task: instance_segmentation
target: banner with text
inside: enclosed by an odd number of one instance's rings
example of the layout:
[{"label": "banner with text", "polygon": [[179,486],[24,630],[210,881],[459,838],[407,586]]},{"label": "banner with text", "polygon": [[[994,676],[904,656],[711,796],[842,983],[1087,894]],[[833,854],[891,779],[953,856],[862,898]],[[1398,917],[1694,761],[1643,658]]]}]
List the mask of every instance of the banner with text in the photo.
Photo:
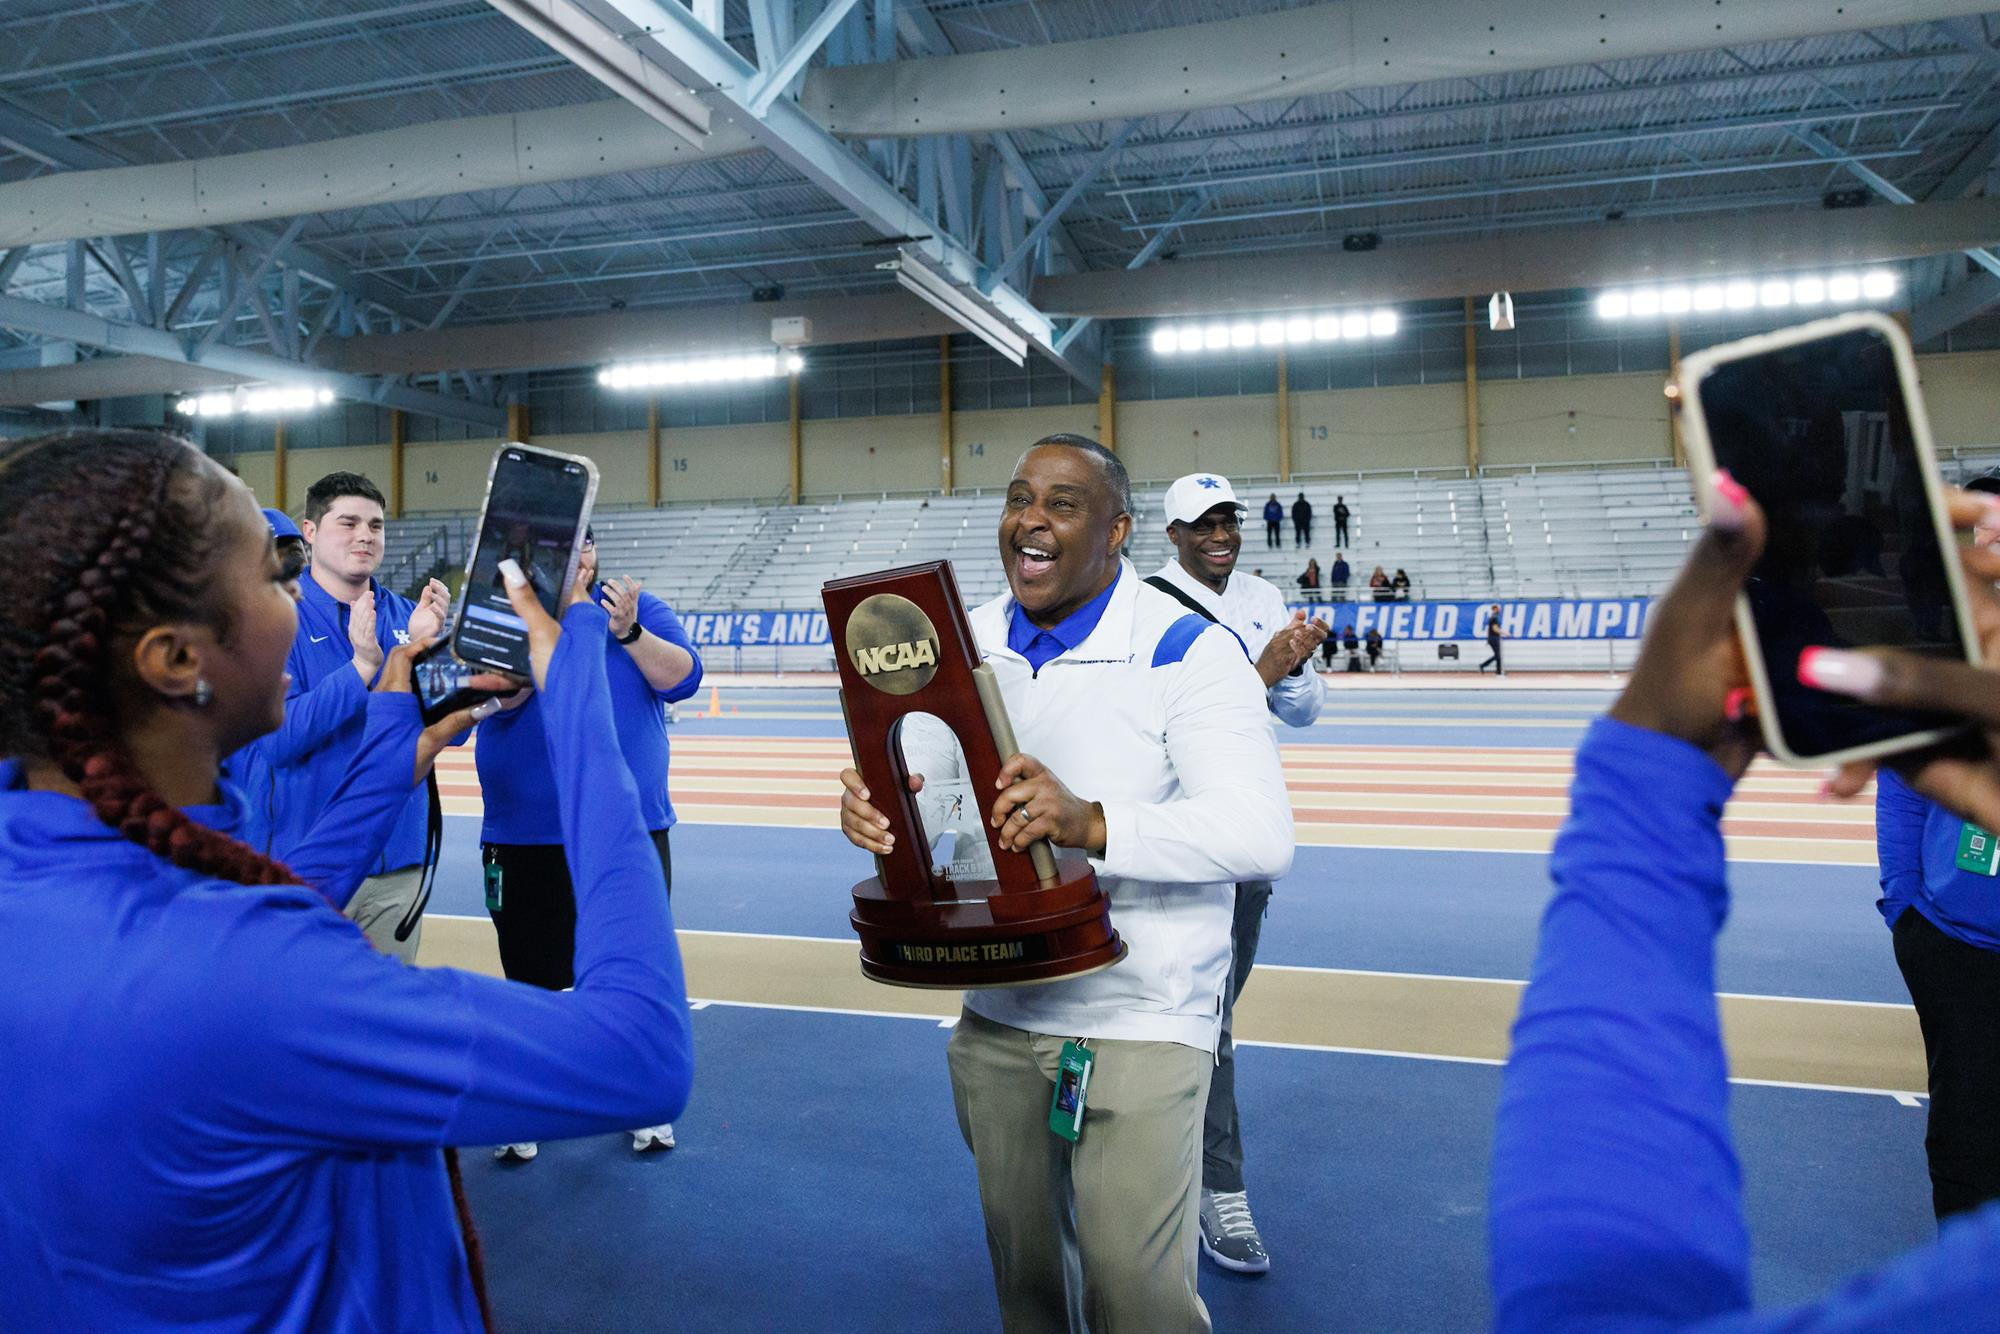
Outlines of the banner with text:
[{"label": "banner with text", "polygon": [[1469,601],[1294,603],[1293,608],[1325,621],[1338,635],[1351,625],[1361,637],[1378,628],[1385,639],[1422,641],[1483,640],[1496,608],[1502,634],[1510,640],[1545,641],[1636,639],[1642,635],[1652,599],[1625,599]]},{"label": "banner with text", "polygon": [[[1327,621],[1337,635],[1351,625],[1359,636],[1378,628],[1385,639],[1415,641],[1484,640],[1488,620],[1497,605],[1502,634],[1513,641],[1632,640],[1642,635],[1652,599],[1466,601],[1294,603],[1292,608]],[[684,614],[681,621],[696,647],[826,646],[830,643],[826,615],[821,611],[750,610],[746,611]]]}]

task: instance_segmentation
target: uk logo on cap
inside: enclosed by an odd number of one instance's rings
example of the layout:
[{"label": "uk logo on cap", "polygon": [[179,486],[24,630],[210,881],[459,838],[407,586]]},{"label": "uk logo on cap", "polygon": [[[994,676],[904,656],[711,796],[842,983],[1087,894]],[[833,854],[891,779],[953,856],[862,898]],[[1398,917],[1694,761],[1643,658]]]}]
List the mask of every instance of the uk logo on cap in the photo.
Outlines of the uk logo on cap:
[{"label": "uk logo on cap", "polygon": [[1219,478],[1205,475],[1197,478],[1197,485],[1205,489],[1219,489],[1222,484]]}]

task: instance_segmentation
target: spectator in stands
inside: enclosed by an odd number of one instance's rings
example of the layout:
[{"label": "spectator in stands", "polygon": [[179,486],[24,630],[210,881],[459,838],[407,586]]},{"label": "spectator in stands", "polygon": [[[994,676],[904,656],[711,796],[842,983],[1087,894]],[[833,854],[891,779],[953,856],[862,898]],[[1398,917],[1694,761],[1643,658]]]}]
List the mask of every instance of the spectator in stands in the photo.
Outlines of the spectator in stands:
[{"label": "spectator in stands", "polygon": [[1316,558],[1309,558],[1308,564],[1304,571],[1297,579],[1297,583],[1302,592],[1317,594],[1321,589],[1321,572]]},{"label": "spectator in stands", "polygon": [[[559,992],[572,987],[577,908],[553,775],[546,761],[549,745],[541,706],[530,688],[500,701],[504,711],[482,726],[475,754],[485,808],[481,836],[486,905],[495,929],[503,971],[508,979]],[[606,671],[620,754],[637,787],[643,816],[669,897],[672,881],[669,835],[675,817],[668,789],[667,707],[696,693],[702,676],[702,663],[671,607],[629,578],[601,582],[593,532],[587,528],[577,577],[609,615]],[[676,1145],[671,1123],[631,1129],[635,1152],[670,1149]],[[538,1145],[524,1141],[499,1146],[494,1156],[523,1163],[536,1157]]]},{"label": "spectator in stands", "polygon": [[1291,507],[1296,546],[1305,547],[1310,545],[1313,507],[1302,490]]},{"label": "spectator in stands", "polygon": [[1342,646],[1347,655],[1346,671],[1357,672],[1361,670],[1360,646],[1361,642],[1355,624],[1349,624],[1342,632]]},{"label": "spectator in stands", "polygon": [[1282,525],[1285,514],[1284,506],[1275,493],[1271,493],[1263,509],[1263,515],[1266,527],[1267,546],[1271,548],[1282,548]]},{"label": "spectator in stands", "polygon": [[1338,632],[1329,633],[1320,646],[1321,670],[1332,670],[1335,653],[1339,649],[1341,637]]},{"label": "spectator in stands", "polygon": [[1498,604],[1493,604],[1489,611],[1485,637],[1489,650],[1489,657],[1480,664],[1478,670],[1483,673],[1489,665],[1494,667],[1498,676],[1505,677],[1504,663],[1502,656],[1502,644],[1504,632],[1501,626],[1501,610]]},{"label": "spectator in stands", "polygon": [[1344,501],[1344,496],[1337,496],[1333,511],[1336,542],[1343,547],[1351,542],[1349,528],[1351,511]]},{"label": "spectator in stands", "polygon": [[[1946,1224],[1938,1240],[1809,1304],[1754,1313],[1742,1173],[1733,1145],[1727,1065],[1715,994],[1715,936],[1731,915],[1721,818],[1732,789],[1758,750],[1757,733],[1730,704],[1748,686],[1736,640],[1735,604],[1765,538],[1763,516],[1727,475],[1714,479],[1709,525],[1670,592],[1656,604],[1631,682],[1608,716],[1594,722],[1576,756],[1570,812],[1549,861],[1556,896],[1542,917],[1540,948],[1513,1032],[1493,1147],[1489,1221],[1495,1325],[1500,1331],[1639,1330],[1977,1330],[1991,1328],[2000,1278],[2000,1204]],[[1826,652],[1814,674],[1828,688],[1878,707],[1944,709],[1971,725],[1949,746],[1891,758],[1905,786],[1986,829],[2000,828],[2000,678],[1988,670],[1907,654]],[[1965,556],[1987,660],[1994,661],[2000,606],[1991,589],[2000,561],[1976,549]],[[1828,784],[1832,796],[1856,796],[1875,765],[1847,764]],[[1972,501],[1958,497],[1953,516],[1966,526]]]},{"label": "spectator in stands", "polygon": [[1394,591],[1391,582],[1380,565],[1374,568],[1369,580],[1370,597],[1374,602],[1382,603],[1394,600]]},{"label": "spectator in stands", "polygon": [[[291,679],[286,704],[361,666],[353,642],[354,618],[373,623],[374,637],[383,653],[412,640],[438,637],[449,613],[449,590],[432,579],[417,604],[380,584],[374,577],[383,555],[386,501],[370,479],[352,472],[334,472],[308,487],[302,533],[311,549],[311,561],[302,580],[297,633],[287,666]],[[431,814],[427,792],[413,791],[374,871],[349,900],[346,910],[378,948],[414,963],[421,936],[422,896]],[[271,855],[282,863],[312,826],[360,746],[363,728],[357,715],[319,746],[274,769]]]},{"label": "spectator in stands", "polygon": [[1384,649],[1384,641],[1379,628],[1371,626],[1368,632],[1365,643],[1369,672],[1377,671]]},{"label": "spectator in stands", "polygon": [[[1240,639],[1260,677],[1270,713],[1292,728],[1310,727],[1323,708],[1324,682],[1306,666],[1329,632],[1326,623],[1289,610],[1280,591],[1269,583],[1234,572],[1241,539],[1237,528],[1242,507],[1226,478],[1197,473],[1177,480],[1166,494],[1167,534],[1178,557],[1145,581],[1207,619],[1221,623]],[[1202,1249],[1221,1267],[1240,1273],[1267,1273],[1271,1261],[1247,1201],[1234,1071],[1233,1008],[1252,970],[1272,885],[1267,879],[1237,882],[1231,933],[1232,967],[1222,998],[1222,1020],[1205,1117],[1200,1228]],[[1318,589],[1317,561],[1298,580],[1302,588]]]},{"label": "spectator in stands", "polygon": [[[975,1160],[1003,1326],[1010,1330],[1066,1329],[1083,1317],[1099,1330],[1206,1330],[1210,1322],[1197,1290],[1202,1122],[1228,979],[1234,884],[1282,877],[1290,864],[1295,837],[1263,686],[1236,637],[1140,579],[1118,555],[1131,530],[1129,478],[1116,455],[1086,438],[1061,434],[1040,440],[1018,463],[1004,498],[997,538],[1010,591],[973,610],[968,621],[1028,750],[1005,760],[989,812],[1000,845],[1020,853],[1041,838],[1091,856],[1121,932],[1150,945],[1101,972],[1025,988],[969,988],[947,1049],[958,1124]],[[1055,1055],[1066,1041],[1086,1042],[1093,1061],[1078,1148],[1049,1130]],[[913,789],[958,769],[949,732],[913,714],[901,730]],[[886,854],[892,835],[855,769],[842,771],[841,830],[858,848]]]},{"label": "spectator in stands", "polygon": [[1351,568],[1341,551],[1336,551],[1329,573],[1330,593],[1332,598],[1337,601],[1346,600],[1351,579]]},{"label": "spectator in stands", "polygon": [[1411,597],[1411,580],[1403,568],[1399,567],[1393,576],[1392,583],[1393,601],[1409,601]]}]

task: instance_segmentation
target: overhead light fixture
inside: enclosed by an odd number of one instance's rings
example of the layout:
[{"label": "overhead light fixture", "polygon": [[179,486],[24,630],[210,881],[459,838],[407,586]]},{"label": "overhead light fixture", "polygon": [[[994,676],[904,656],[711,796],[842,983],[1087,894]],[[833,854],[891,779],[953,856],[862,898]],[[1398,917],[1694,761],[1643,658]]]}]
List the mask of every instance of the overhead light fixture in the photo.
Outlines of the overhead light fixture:
[{"label": "overhead light fixture", "polygon": [[227,417],[237,415],[273,415],[306,411],[331,404],[335,396],[330,389],[297,385],[271,385],[186,396],[176,401],[176,412],[193,417]]},{"label": "overhead light fixture", "polygon": [[1496,332],[1510,331],[1515,327],[1514,304],[1510,293],[1503,291],[1492,293],[1488,303],[1489,321],[1489,328]]},{"label": "overhead light fixture", "polygon": [[1894,298],[1900,286],[1899,274],[1887,268],[1857,273],[1809,274],[1684,285],[1614,289],[1598,294],[1593,305],[1599,318],[1612,321],[1662,316],[1705,315],[1725,311],[1851,305],[1864,301],[1877,302]]},{"label": "overhead light fixture", "polygon": [[898,283],[1017,365],[1025,364],[1029,341],[1028,335],[1016,327],[985,297],[974,288],[957,285],[945,274],[937,270],[915,248],[901,250],[901,264],[895,273]]},{"label": "overhead light fixture", "polygon": [[1156,355],[1168,356],[1205,351],[1237,350],[1395,337],[1400,327],[1400,317],[1393,308],[1370,311],[1329,312],[1310,315],[1275,316],[1227,322],[1163,324],[1154,328],[1148,337],[1151,348]]},{"label": "overhead light fixture", "polygon": [[760,352],[728,356],[622,363],[604,367],[598,374],[599,385],[616,390],[642,389],[736,382],[772,378],[803,369],[803,358],[795,352]]}]

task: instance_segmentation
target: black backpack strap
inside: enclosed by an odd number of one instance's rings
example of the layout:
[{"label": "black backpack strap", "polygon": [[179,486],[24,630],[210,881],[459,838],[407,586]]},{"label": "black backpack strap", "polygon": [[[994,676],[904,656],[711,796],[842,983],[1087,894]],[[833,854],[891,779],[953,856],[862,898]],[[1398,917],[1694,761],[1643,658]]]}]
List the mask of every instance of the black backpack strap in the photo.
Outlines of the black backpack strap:
[{"label": "black backpack strap", "polygon": [[1193,598],[1161,576],[1148,576],[1143,582],[1175,599],[1194,613],[1211,623],[1220,624],[1218,618]]}]

